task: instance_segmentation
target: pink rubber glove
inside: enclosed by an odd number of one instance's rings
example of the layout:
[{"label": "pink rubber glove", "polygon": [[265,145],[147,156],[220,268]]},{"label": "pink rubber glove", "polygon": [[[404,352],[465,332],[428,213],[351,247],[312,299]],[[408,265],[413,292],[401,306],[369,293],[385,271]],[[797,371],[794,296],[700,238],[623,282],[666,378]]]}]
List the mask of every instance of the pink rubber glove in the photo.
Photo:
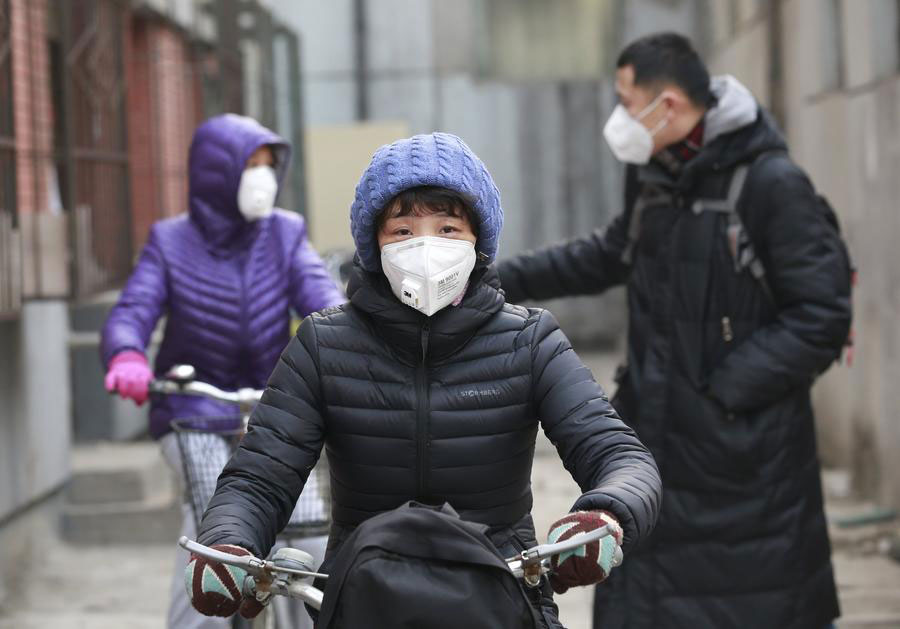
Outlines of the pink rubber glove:
[{"label": "pink rubber glove", "polygon": [[134,400],[138,405],[142,405],[148,399],[150,382],[155,378],[147,360],[143,354],[136,351],[126,350],[115,355],[110,361],[108,371],[105,377],[105,387],[110,393],[117,391],[122,399],[128,398]]}]

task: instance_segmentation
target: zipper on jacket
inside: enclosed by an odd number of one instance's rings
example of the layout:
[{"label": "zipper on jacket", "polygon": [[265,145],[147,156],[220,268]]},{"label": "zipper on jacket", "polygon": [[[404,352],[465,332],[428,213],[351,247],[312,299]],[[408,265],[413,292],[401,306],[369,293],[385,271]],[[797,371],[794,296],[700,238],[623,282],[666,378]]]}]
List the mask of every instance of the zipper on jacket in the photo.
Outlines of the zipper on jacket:
[{"label": "zipper on jacket", "polygon": [[430,329],[430,325],[427,320],[422,326],[420,333],[421,359],[416,371],[417,429],[417,448],[418,480],[417,495],[420,500],[424,501],[428,498],[427,475],[428,448],[430,448],[429,431],[429,388],[427,378],[427,369],[426,360],[428,348]]},{"label": "zipper on jacket", "polygon": [[722,337],[725,342],[729,343],[734,339],[733,331],[730,319],[728,316],[722,317]]}]

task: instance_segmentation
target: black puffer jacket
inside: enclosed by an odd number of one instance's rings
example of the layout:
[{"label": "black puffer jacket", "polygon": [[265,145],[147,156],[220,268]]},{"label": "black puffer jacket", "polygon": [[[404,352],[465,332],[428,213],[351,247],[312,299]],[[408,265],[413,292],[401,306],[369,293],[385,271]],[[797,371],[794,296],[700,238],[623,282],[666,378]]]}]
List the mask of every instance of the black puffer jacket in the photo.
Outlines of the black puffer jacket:
[{"label": "black puffer jacket", "polygon": [[[625,211],[604,232],[500,263],[501,284],[513,301],[597,292],[627,282],[629,311],[628,364],[613,404],[658,460],[665,498],[655,533],[597,593],[596,628],[820,629],[839,615],[820,483],[810,392],[811,382],[837,357],[848,332],[851,315],[847,266],[838,233],[829,223],[806,175],[786,156],[784,142],[765,112],[760,111],[754,122],[713,140],[676,177],[656,163],[628,171]],[[714,212],[692,213],[693,200],[725,198],[734,168],[768,152],[751,170],[738,211],[765,267],[775,304],[748,271],[737,273],[728,246],[726,215]],[[645,208],[631,264],[624,263],[631,213],[641,194],[656,197]]]},{"label": "black puffer jacket", "polygon": [[619,418],[548,312],[505,304],[494,269],[475,271],[461,306],[446,308],[429,319],[397,301],[382,274],[369,274],[356,267],[349,286],[349,304],[307,318],[283,354],[237,452],[225,469],[200,527],[201,543],[233,543],[264,556],[287,518],[324,444],[331,473],[334,527],[328,555],[332,555],[354,525],[412,499],[435,504],[449,502],[463,518],[493,526],[494,540],[504,551],[534,542],[530,477],[538,423],[557,447],[565,466],[584,492],[573,508],[607,510],[616,515],[625,530],[624,553],[650,533],[655,521],[661,493],[658,473],[652,457]]}]

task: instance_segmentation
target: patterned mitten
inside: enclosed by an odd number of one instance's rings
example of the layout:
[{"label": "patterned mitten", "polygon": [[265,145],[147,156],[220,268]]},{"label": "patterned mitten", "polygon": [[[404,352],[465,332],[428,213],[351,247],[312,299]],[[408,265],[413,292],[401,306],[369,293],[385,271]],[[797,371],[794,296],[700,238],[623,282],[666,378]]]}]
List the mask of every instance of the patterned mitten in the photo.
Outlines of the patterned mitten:
[{"label": "patterned mitten", "polygon": [[610,523],[614,535],[604,537],[599,540],[553,557],[551,563],[553,570],[550,576],[550,582],[554,591],[559,594],[564,593],[569,587],[591,585],[605,580],[612,569],[617,546],[622,544],[623,532],[616,519],[610,513],[603,511],[579,511],[570,514],[553,524],[548,537],[548,544],[564,541],[579,533],[591,531]]},{"label": "patterned mitten", "polygon": [[[194,608],[203,615],[229,617],[238,611],[244,618],[253,618],[261,612],[264,606],[253,598],[243,600],[242,589],[247,572],[240,568],[210,561],[193,553],[185,572],[185,584],[188,595]],[[239,556],[249,555],[250,551],[235,545],[224,544],[211,546],[215,550]]]}]

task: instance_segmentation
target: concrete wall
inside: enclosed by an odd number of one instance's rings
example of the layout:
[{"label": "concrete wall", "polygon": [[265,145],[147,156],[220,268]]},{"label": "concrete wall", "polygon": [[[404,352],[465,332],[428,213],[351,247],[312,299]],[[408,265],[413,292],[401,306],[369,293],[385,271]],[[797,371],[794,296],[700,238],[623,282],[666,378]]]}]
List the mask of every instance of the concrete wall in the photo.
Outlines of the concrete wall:
[{"label": "concrete wall", "polygon": [[[710,0],[706,24],[708,24],[711,32],[707,34],[708,44],[715,52],[708,57],[709,69],[712,74],[732,74],[750,89],[760,102],[766,106],[771,106],[769,78],[768,74],[771,52],[769,42],[765,8],[763,2],[742,2],[738,3]],[[701,38],[703,34],[696,30],[695,37]]]},{"label": "concrete wall", "polygon": [[[900,251],[895,243],[900,231],[900,216],[895,209],[900,195],[900,66],[897,3],[878,0],[784,0],[778,3],[782,25],[781,56],[777,61],[783,77],[784,124],[794,158],[808,171],[817,188],[829,198],[838,212],[861,280],[854,294],[856,345],[854,366],[835,366],[821,379],[815,391],[821,454],[826,464],[852,468],[857,488],[877,499],[900,507],[900,459],[895,455],[900,445],[900,390],[895,384],[900,370],[900,329],[896,324],[900,310]],[[766,97],[766,47],[761,46],[770,17],[762,8],[750,19],[720,26],[718,35],[713,34],[712,65],[716,70],[732,72]]]},{"label": "concrete wall", "polygon": [[[66,303],[57,299],[24,303],[16,318],[0,322],[0,521],[58,486],[67,476],[70,425],[69,367],[67,349],[68,321]],[[47,5],[45,1],[13,0],[10,4],[13,100],[12,104],[15,130],[16,190],[15,206],[23,236],[22,278],[25,297],[56,297],[69,291],[66,261],[66,222],[54,193],[52,159],[53,132],[47,38]]]},{"label": "concrete wall", "polygon": [[[364,99],[368,118],[374,121],[403,121],[412,133],[442,130],[460,135],[486,163],[501,191],[505,216],[500,257],[603,227],[621,207],[621,170],[602,140],[601,128],[614,104],[610,78],[613,54],[626,39],[660,27],[687,29],[697,17],[694,1],[610,0],[603,2],[564,0],[552,2],[509,0],[380,0],[363,2],[366,29]],[[306,124],[310,127],[355,122],[360,93],[356,75],[354,2],[346,0],[324,3],[313,0],[271,0],[272,11],[301,34]],[[617,291],[604,298],[572,299],[548,304],[573,339],[585,342],[616,342],[624,330],[623,296]]]},{"label": "concrete wall", "polygon": [[68,343],[68,310],[65,302],[57,301],[26,302],[18,319],[0,323],[0,404],[0,521],[22,507],[56,488],[67,478],[69,471],[70,423],[70,389]]},{"label": "concrete wall", "polygon": [[310,235],[320,253],[325,254],[333,251],[352,252],[354,248],[350,230],[350,216],[347,210],[354,201],[358,174],[365,169],[377,147],[409,134],[406,124],[396,123],[367,123],[336,125],[322,125],[309,129],[306,134],[305,153],[316,157],[307,164],[306,177],[309,194],[306,216]]}]

